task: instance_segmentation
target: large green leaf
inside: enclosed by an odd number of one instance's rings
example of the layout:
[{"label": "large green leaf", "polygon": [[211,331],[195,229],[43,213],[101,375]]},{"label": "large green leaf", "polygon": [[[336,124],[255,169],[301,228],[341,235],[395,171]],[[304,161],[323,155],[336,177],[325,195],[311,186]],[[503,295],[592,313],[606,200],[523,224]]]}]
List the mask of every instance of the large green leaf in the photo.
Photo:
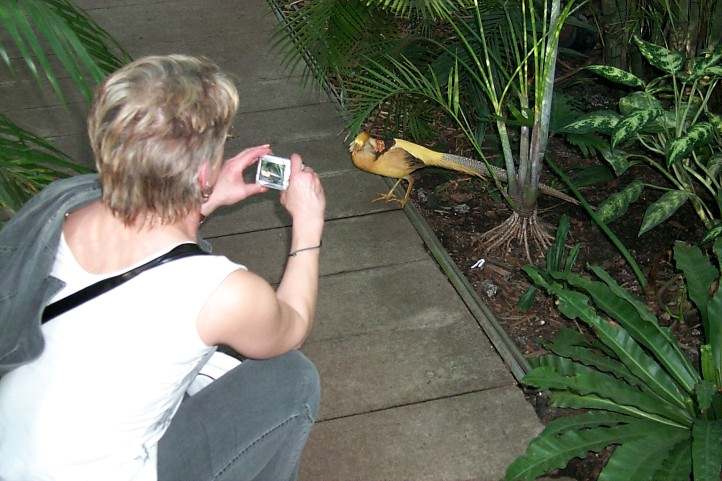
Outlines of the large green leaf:
[{"label": "large green leaf", "polygon": [[642,235],[666,220],[678,210],[689,198],[689,193],[685,191],[675,190],[670,190],[647,208],[643,219],[638,236]]},{"label": "large green leaf", "polygon": [[722,77],[722,66],[710,66],[712,67],[707,67],[704,72],[707,76],[708,75],[716,77]]},{"label": "large green leaf", "polygon": [[541,389],[562,390],[568,390],[581,395],[593,394],[609,400],[621,406],[634,407],[645,413],[655,414],[678,423],[685,423],[687,418],[684,412],[653,395],[649,395],[612,376],[605,374],[583,365],[557,356],[545,356],[538,360],[540,367],[533,368],[523,379],[524,383]]},{"label": "large green leaf", "polygon": [[722,464],[722,420],[716,420],[696,419],[692,429],[692,457],[694,477],[695,481],[719,481]]},{"label": "large green leaf", "polygon": [[[62,99],[63,94],[48,55],[48,50],[52,52],[78,88],[87,99],[91,98],[94,84],[98,83],[108,72],[114,71],[130,59],[126,52],[115,42],[109,34],[68,0],[24,0],[0,2],[0,25],[8,34],[9,39],[16,47],[31,72],[40,80],[41,75],[46,78],[57,95]],[[0,55],[8,66],[12,66],[12,62],[5,46],[0,42]]]},{"label": "large green leaf", "polygon": [[592,65],[587,67],[587,69],[613,82],[628,86],[635,87],[644,88],[645,84],[641,79],[633,74],[618,68],[612,66],[602,65]]},{"label": "large green leaf", "polygon": [[685,409],[687,404],[684,396],[680,391],[677,385],[671,380],[658,363],[645,352],[628,332],[616,323],[609,322],[597,315],[596,311],[590,306],[588,297],[581,293],[562,288],[558,283],[550,283],[549,291],[558,297],[558,305],[560,312],[570,318],[579,319],[590,325],[601,340],[614,351],[619,360],[624,363],[631,372],[640,379],[652,390],[662,398],[672,403],[680,408]]},{"label": "large green leaf", "polygon": [[[708,313],[705,328],[705,336],[711,348],[712,360],[715,372],[715,382],[720,383],[722,375],[722,284],[719,284],[714,294],[709,300],[707,307]],[[720,239],[715,242],[718,244]]]},{"label": "large green leaf", "polygon": [[643,190],[644,186],[642,182],[634,180],[622,190],[611,195],[600,204],[597,209],[597,214],[600,220],[605,223],[609,223],[623,216],[627,211],[630,205],[638,200]]},{"label": "large green leaf", "polygon": [[628,114],[619,121],[612,134],[611,145],[613,148],[639,133],[648,123],[663,114],[662,110],[656,109],[654,110],[641,110]]},{"label": "large green leaf", "polygon": [[610,146],[606,146],[600,149],[600,152],[605,160],[611,165],[616,175],[620,176],[626,172],[632,164],[629,160],[629,154],[621,150],[611,148]]},{"label": "large green leaf", "polygon": [[662,465],[652,479],[654,481],[672,481],[689,480],[692,469],[691,438],[676,444],[667,454]]},{"label": "large green leaf", "polygon": [[566,328],[562,328],[552,343],[545,344],[546,348],[557,355],[577,361],[583,364],[611,374],[625,381],[631,385],[638,387],[642,385],[641,381],[629,371],[627,367],[614,358],[594,350],[594,346],[581,336],[578,332]]},{"label": "large green leaf", "polygon": [[75,163],[68,157],[45,140],[17,126],[4,115],[0,114],[0,207],[16,212],[29,198],[55,179],[74,174],[92,172],[89,168]]},{"label": "large green leaf", "polygon": [[681,429],[651,424],[647,426],[641,425],[640,429],[646,429],[646,436],[640,439],[632,440],[616,447],[612,455],[599,475],[598,481],[656,481],[653,476],[662,465],[668,454],[678,443],[689,439],[691,432],[687,429]]},{"label": "large green leaf", "polygon": [[711,407],[714,397],[717,392],[717,388],[715,384],[707,380],[701,380],[695,387],[695,394],[697,401],[698,407],[702,412],[707,411]]},{"label": "large green leaf", "polygon": [[[670,340],[668,334],[663,332],[661,327],[655,322],[649,322],[643,319],[632,305],[624,299],[615,295],[606,284],[592,281],[582,276],[569,274],[565,277],[571,285],[584,290],[592,297],[596,305],[628,331],[634,339],[646,347],[654,356],[660,364],[664,366],[671,376],[684,388],[687,393],[692,393],[698,378],[689,373],[687,367],[688,361],[675,342]],[[668,384],[672,385],[672,379],[667,378]],[[661,377],[668,377],[667,373],[662,373]]]},{"label": "large green leaf", "polygon": [[[669,328],[663,327],[659,325],[656,317],[645,303],[623,287],[602,268],[596,264],[589,267],[593,273],[606,284],[615,295],[629,303],[637,312],[642,320],[648,325],[649,329],[654,329],[657,333],[652,336],[662,336],[672,348],[675,354],[669,354],[673,360],[672,364],[681,363],[684,367],[687,375],[678,374],[678,379],[681,385],[688,388],[698,382],[700,378],[699,374],[690,361],[681,349],[677,340],[672,334]],[[647,346],[652,349],[651,345]]]},{"label": "large green leaf", "polygon": [[697,307],[705,329],[705,334],[707,334],[709,328],[708,323],[708,312],[707,307],[710,297],[710,290],[713,282],[717,280],[719,276],[719,271],[710,261],[708,257],[696,246],[677,241],[674,246],[673,251],[677,269],[682,271],[685,278],[687,293],[690,299]]},{"label": "large green leaf", "polygon": [[598,132],[608,134],[615,128],[621,117],[618,113],[611,111],[599,111],[586,114],[577,120],[570,123],[558,130],[559,133],[573,133],[577,134],[596,133]]},{"label": "large green leaf", "polygon": [[663,109],[662,103],[653,95],[645,91],[637,91],[621,98],[618,103],[621,114],[625,116],[641,110],[659,110]]},{"label": "large green leaf", "polygon": [[690,128],[687,134],[672,141],[667,150],[667,165],[670,166],[676,162],[688,156],[695,148],[706,145],[712,137],[713,127],[711,123],[705,122],[699,122]]},{"label": "large green leaf", "polygon": [[722,116],[714,114],[708,113],[708,118],[710,122],[719,135],[722,135]]},{"label": "large green leaf", "polygon": [[586,409],[594,409],[623,414],[645,420],[649,420],[663,424],[681,428],[688,426],[690,422],[681,423],[677,423],[630,406],[621,405],[605,398],[594,395],[581,395],[566,391],[552,391],[550,396],[551,404],[555,407],[563,408]]},{"label": "large green leaf", "polygon": [[598,452],[607,446],[627,442],[646,436],[638,424],[641,420],[630,424],[607,427],[601,426],[588,429],[564,431],[561,435],[542,433],[530,442],[525,454],[515,460],[507,469],[505,481],[532,480],[551,470],[563,467],[574,457],[584,457],[588,451]]},{"label": "large green leaf", "polygon": [[684,62],[684,58],[682,54],[671,51],[663,47],[644,41],[635,35],[634,40],[642,54],[650,64],[669,74],[674,74],[680,71]]}]

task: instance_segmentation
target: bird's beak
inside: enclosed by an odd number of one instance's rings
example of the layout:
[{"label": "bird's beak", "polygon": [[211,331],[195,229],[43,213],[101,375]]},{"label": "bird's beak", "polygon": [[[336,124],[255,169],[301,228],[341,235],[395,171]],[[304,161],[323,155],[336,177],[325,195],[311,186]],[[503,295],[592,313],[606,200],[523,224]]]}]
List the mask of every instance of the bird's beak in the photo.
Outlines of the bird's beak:
[{"label": "bird's beak", "polygon": [[361,131],[349,145],[349,151],[352,152],[362,149],[364,144],[370,137],[367,132]]}]

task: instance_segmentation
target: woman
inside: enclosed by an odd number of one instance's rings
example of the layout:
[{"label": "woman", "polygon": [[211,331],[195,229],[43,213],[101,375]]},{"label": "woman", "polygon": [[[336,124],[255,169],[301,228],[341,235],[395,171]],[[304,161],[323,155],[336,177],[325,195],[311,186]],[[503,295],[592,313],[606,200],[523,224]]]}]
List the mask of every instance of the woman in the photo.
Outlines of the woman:
[{"label": "woman", "polygon": [[[0,233],[0,267],[15,281],[2,284],[0,369],[9,370],[0,381],[0,479],[7,481],[56,480],[279,480],[294,479],[300,455],[318,407],[318,379],[314,366],[297,351],[312,328],[318,283],[318,265],[325,201],[319,177],[294,154],[289,186],[280,199],[293,219],[291,253],[281,282],[276,291],[264,280],[222,256],[196,255],[157,266],[39,326],[43,307],[97,281],[132,269],[184,243],[196,241],[199,224],[218,207],[233,204],[266,189],[243,181],[242,171],[271,151],[268,145],[250,148],[223,163],[224,142],[239,102],[234,84],[208,60],[178,55],[141,58],[111,75],[99,88],[88,118],[90,140],[99,174],[58,181],[29,202]],[[185,393],[189,385],[220,343],[250,358],[190,398]]]}]

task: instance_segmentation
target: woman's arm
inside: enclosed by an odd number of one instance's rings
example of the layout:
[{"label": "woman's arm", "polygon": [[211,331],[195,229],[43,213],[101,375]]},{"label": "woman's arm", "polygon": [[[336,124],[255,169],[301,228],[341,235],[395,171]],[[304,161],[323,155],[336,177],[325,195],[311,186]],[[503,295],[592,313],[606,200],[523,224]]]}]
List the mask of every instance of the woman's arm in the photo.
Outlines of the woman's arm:
[{"label": "woman's arm", "polygon": [[242,354],[254,358],[272,357],[300,347],[310,332],[313,325],[318,287],[319,265],[319,249],[315,247],[320,245],[324,220],[325,198],[318,176],[308,167],[304,167],[298,154],[291,157],[291,173],[288,190],[282,193],[281,201],[293,218],[291,252],[312,247],[289,257],[283,277],[276,293],[265,280],[250,272],[237,271],[228,277],[210,298],[200,315],[198,326],[202,339],[209,344],[228,344]]}]

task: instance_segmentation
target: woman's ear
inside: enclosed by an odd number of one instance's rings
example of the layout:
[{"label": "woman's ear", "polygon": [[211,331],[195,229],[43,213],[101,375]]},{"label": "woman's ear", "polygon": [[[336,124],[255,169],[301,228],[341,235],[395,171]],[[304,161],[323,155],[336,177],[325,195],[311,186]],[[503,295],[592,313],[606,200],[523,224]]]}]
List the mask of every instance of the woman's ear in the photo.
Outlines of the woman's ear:
[{"label": "woman's ear", "polygon": [[213,179],[212,170],[209,162],[204,160],[199,167],[198,171],[197,180],[199,184],[199,188],[201,193],[201,197],[203,202],[207,201],[210,197],[213,191],[213,187],[217,179]]}]

